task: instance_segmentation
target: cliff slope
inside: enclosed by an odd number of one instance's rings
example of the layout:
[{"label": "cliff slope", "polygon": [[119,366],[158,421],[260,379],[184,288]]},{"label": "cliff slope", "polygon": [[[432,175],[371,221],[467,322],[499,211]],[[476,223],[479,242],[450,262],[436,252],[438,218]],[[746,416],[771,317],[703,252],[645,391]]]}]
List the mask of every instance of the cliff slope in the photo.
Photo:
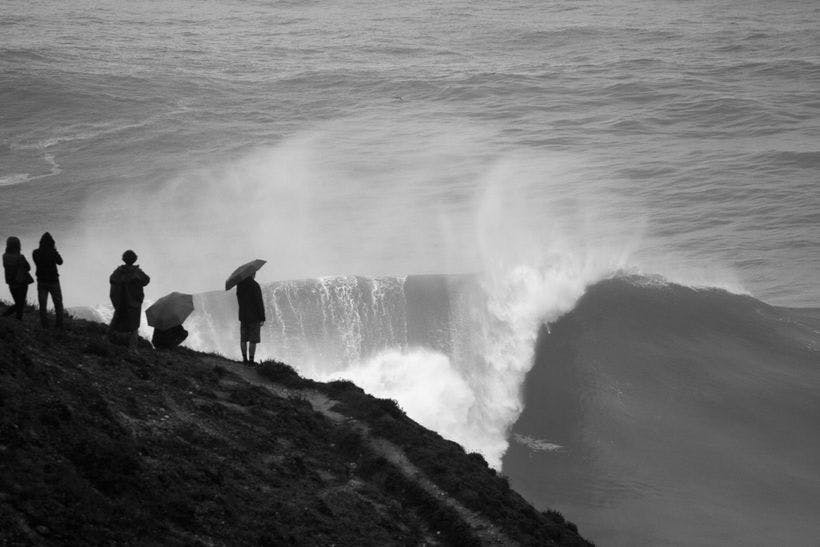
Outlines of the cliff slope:
[{"label": "cliff slope", "polygon": [[300,377],[285,365],[271,361],[253,369],[220,357],[186,350],[154,351],[145,341],[135,350],[113,345],[106,341],[104,324],[69,319],[66,331],[45,331],[36,326],[32,310],[25,322],[0,318],[0,544],[137,543],[190,544],[457,545],[587,545],[573,524],[554,512],[537,512],[480,458],[411,421],[392,401],[373,398],[349,382],[317,383]]}]

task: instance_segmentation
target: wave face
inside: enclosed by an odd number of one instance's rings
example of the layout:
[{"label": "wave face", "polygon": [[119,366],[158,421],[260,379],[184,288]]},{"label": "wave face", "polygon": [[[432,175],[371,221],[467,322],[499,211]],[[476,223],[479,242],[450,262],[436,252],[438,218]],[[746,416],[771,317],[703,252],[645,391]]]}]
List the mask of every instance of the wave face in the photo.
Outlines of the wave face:
[{"label": "wave face", "polygon": [[[533,321],[519,328],[531,334],[520,335],[514,324],[505,323],[478,277],[466,275],[421,275],[417,276],[369,278],[353,276],[279,282],[263,286],[267,317],[257,355],[259,359],[274,358],[291,364],[306,376],[321,380],[348,378],[376,396],[393,398],[418,422],[484,455],[490,463],[500,467],[500,458],[507,446],[506,431],[520,410],[519,388],[531,360],[537,324]],[[195,296],[195,312],[185,323],[191,334],[185,344],[200,350],[217,352],[235,358],[239,357],[239,330],[236,299],[234,292],[213,292]]]},{"label": "wave face", "polygon": [[[450,303],[473,288],[468,277],[452,276],[430,276],[369,278],[350,276],[278,282],[263,286],[263,296],[266,306],[267,321],[263,327],[263,341],[259,348],[260,358],[274,358],[296,364],[304,370],[314,373],[326,373],[366,359],[387,348],[403,349],[419,345],[451,356],[454,341],[457,310]],[[186,322],[186,327],[190,327],[192,344],[199,349],[216,352],[235,357],[239,356],[239,328],[235,292],[207,292],[196,296],[196,312]]]},{"label": "wave face", "polygon": [[606,545],[777,545],[811,545],[820,537],[820,435],[820,309],[775,308],[752,298],[715,290],[698,290],[636,277],[604,280],[590,287],[571,312],[540,330],[534,364],[526,378],[523,411],[512,429],[512,443],[503,460],[503,468],[517,490],[538,506],[555,507],[583,524],[590,537]]}]

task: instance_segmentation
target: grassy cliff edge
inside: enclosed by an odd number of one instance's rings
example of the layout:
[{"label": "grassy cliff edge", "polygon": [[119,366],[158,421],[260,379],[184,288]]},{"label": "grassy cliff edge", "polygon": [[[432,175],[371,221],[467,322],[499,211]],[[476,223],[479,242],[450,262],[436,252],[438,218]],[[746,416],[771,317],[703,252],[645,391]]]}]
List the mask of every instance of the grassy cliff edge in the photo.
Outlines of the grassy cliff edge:
[{"label": "grassy cliff edge", "polygon": [[151,543],[197,545],[251,544],[396,545],[589,545],[558,512],[537,512],[476,454],[466,454],[462,448],[411,421],[394,402],[371,397],[350,382],[319,383],[299,377],[289,366],[270,361],[253,370],[221,357],[187,350],[155,351],[145,342],[133,350],[108,343],[103,324],[71,319],[65,331],[41,330],[29,309],[28,321],[0,320],[0,544]]}]

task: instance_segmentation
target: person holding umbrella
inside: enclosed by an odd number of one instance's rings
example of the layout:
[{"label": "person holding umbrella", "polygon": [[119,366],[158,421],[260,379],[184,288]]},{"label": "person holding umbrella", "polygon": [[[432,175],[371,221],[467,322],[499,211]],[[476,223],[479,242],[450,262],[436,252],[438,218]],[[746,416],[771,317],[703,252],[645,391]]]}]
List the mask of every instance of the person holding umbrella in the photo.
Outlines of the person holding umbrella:
[{"label": "person holding umbrella", "polygon": [[236,284],[237,289],[236,293],[239,309],[240,333],[240,345],[243,363],[254,364],[256,346],[260,341],[260,330],[266,319],[264,305],[261,288],[255,280],[256,271],[266,262],[262,260],[255,260],[240,267],[232,273],[226,282],[226,291]]}]

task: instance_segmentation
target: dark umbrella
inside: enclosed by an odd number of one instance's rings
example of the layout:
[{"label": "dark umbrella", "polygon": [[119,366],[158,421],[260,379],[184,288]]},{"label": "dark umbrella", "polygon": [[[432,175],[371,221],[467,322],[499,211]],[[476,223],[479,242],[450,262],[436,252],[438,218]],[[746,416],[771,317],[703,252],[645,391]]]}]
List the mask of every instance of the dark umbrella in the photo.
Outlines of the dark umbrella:
[{"label": "dark umbrella", "polygon": [[225,290],[230,290],[231,288],[250,276],[261,268],[266,262],[266,260],[256,259],[237,268],[228,278],[225,283]]},{"label": "dark umbrella", "polygon": [[192,295],[177,292],[173,292],[160,298],[152,305],[146,309],[147,324],[161,330],[166,330],[181,324],[194,310]]}]

